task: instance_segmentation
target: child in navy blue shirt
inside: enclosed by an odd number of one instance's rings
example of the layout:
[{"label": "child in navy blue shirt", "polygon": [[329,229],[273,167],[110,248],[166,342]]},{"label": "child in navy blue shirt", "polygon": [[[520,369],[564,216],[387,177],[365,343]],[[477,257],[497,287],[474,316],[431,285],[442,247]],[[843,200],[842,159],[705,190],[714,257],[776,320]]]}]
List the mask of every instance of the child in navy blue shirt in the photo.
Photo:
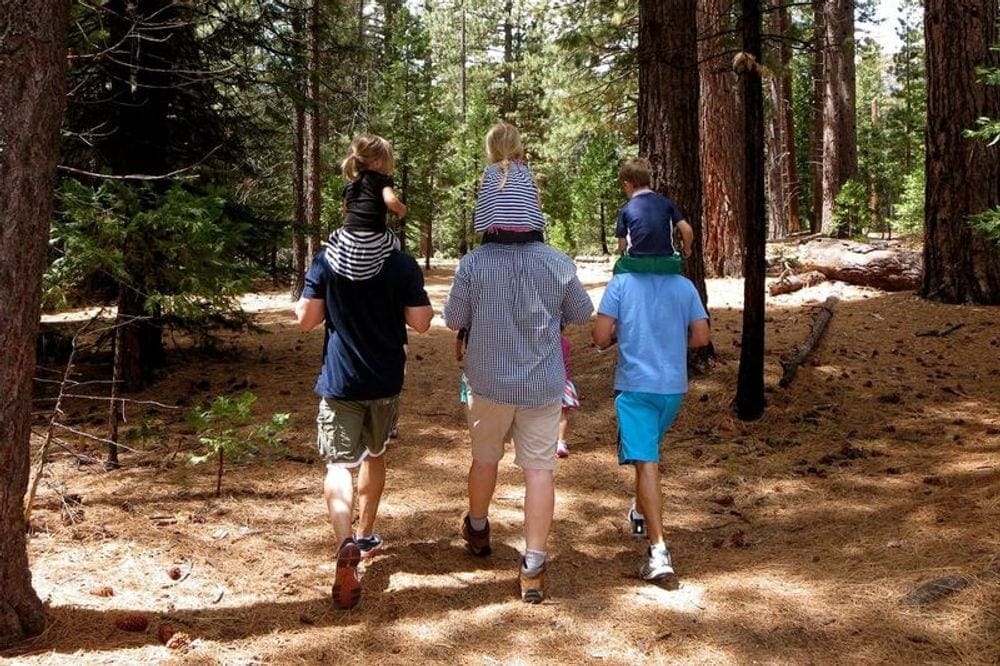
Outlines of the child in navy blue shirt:
[{"label": "child in navy blue shirt", "polygon": [[[690,256],[693,243],[693,229],[673,202],[666,197],[651,190],[651,168],[647,159],[637,158],[626,162],[620,169],[619,178],[622,187],[629,200],[620,210],[615,233],[618,240],[618,250],[624,256],[616,265],[615,272],[634,272],[679,273],[681,266],[680,255]],[[675,230],[680,238],[675,242]]]}]

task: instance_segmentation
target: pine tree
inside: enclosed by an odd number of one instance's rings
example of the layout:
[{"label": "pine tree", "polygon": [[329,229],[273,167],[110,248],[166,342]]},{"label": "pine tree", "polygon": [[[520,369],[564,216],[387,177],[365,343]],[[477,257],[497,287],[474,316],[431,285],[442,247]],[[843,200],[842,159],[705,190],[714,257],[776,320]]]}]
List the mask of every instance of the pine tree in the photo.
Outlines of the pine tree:
[{"label": "pine tree", "polygon": [[69,1],[53,0],[26,12],[21,3],[4,0],[0,5],[0,74],[5,82],[0,88],[0,187],[0,217],[5,221],[0,236],[0,321],[4,322],[2,334],[4,359],[0,366],[0,497],[0,650],[42,631],[46,621],[42,603],[33,590],[26,549],[26,529],[22,503],[28,480],[32,379],[35,367],[35,339],[38,323],[40,285],[43,272],[55,169],[58,157],[58,135],[65,100],[66,40]]}]

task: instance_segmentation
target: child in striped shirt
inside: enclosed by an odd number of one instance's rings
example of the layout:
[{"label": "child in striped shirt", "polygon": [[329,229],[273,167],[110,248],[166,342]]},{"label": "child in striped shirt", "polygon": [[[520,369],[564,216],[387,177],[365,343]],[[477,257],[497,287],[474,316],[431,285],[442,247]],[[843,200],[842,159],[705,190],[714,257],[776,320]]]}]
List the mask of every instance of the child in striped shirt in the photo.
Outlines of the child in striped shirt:
[{"label": "child in striped shirt", "polygon": [[387,213],[391,211],[401,218],[406,216],[407,208],[395,195],[392,174],[394,167],[392,145],[385,139],[376,135],[365,135],[354,140],[349,155],[342,161],[342,172],[347,183],[342,192],[344,218],[342,227],[331,233],[325,245],[326,256],[334,272],[353,280],[363,280],[375,276],[392,250],[401,248],[394,233],[386,227]]},{"label": "child in striped shirt", "polygon": [[524,160],[525,151],[517,129],[509,123],[500,122],[491,127],[484,142],[489,163],[483,174],[473,215],[474,231],[483,234],[483,242],[515,243],[537,241],[544,242],[540,194],[530,168]]}]

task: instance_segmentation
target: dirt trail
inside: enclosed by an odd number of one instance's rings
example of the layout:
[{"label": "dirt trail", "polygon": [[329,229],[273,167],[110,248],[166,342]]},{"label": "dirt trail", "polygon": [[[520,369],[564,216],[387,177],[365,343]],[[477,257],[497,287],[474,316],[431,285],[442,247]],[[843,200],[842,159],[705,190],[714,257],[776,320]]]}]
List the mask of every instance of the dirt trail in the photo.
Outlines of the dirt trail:
[{"label": "dirt trail", "polygon": [[[667,532],[682,585],[668,592],[637,579],[641,545],[626,538],[624,517],[629,501],[629,472],[616,466],[610,384],[615,354],[595,354],[584,326],[569,329],[582,408],[572,418],[571,456],[557,467],[557,513],[551,545],[550,601],[533,608],[515,598],[522,493],[519,474],[508,459],[503,464],[493,512],[495,555],[484,561],[466,555],[457,533],[469,456],[451,335],[437,319],[428,335],[412,336],[399,439],[393,443],[379,529],[388,545],[366,568],[363,604],[352,613],[335,612],[329,601],[334,543],[320,495],[322,467],[271,454],[230,468],[221,500],[213,498],[213,469],[185,464],[194,443],[177,410],[129,408],[127,467],[109,474],[60,452],[43,483],[30,549],[36,589],[49,602],[52,624],[45,634],[7,656],[21,663],[341,663],[354,658],[387,663],[749,663],[938,662],[988,664],[1000,661],[1000,316],[997,308],[949,307],[923,301],[910,294],[846,288],[824,342],[788,390],[771,389],[769,410],[759,423],[741,424],[729,412],[738,361],[739,281],[710,281],[710,302],[720,365],[708,376],[694,379],[684,410],[666,443],[663,482]],[[287,453],[313,460],[313,385],[323,335],[297,332],[283,294],[249,299],[267,333],[233,338],[232,347],[213,353],[177,349],[163,378],[145,396],[170,404],[197,401],[245,384],[259,396],[260,413],[292,411]],[[769,300],[767,382],[774,388],[781,373],[777,357],[804,337],[812,317],[807,303],[823,301],[832,284]],[[899,603],[917,584],[948,574],[971,575],[973,584],[945,599],[913,609]],[[166,622],[195,641],[183,652],[160,645],[156,629]],[[580,273],[596,300],[609,273],[605,264],[585,264]],[[450,283],[451,271],[437,268],[427,278],[438,313]],[[125,613],[144,613],[152,623],[145,633],[127,633],[114,624]],[[77,523],[63,523],[58,490],[82,497]],[[80,427],[103,419],[103,408],[70,404]],[[917,337],[915,333],[960,322],[965,326],[946,337]],[[99,585],[114,588],[111,598],[90,594]],[[89,443],[69,442],[74,451],[99,450]],[[181,581],[167,574],[176,565]]]}]

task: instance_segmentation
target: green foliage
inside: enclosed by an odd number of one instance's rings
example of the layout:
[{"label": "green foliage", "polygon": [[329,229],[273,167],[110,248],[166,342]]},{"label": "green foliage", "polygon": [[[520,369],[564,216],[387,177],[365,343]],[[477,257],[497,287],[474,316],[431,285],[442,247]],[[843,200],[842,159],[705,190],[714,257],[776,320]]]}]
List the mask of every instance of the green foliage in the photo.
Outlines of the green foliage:
[{"label": "green foliage", "polygon": [[[996,245],[1000,246],[1000,206],[982,212],[972,216],[969,220],[970,225],[980,232]],[[996,146],[1000,141],[1000,119],[978,118],[976,129],[967,132],[968,136],[985,142],[990,146]],[[978,72],[981,80],[987,85],[1000,86],[1000,68],[983,68]],[[993,49],[1000,51],[1000,46]]]},{"label": "green foliage", "polygon": [[216,496],[220,494],[225,458],[236,459],[244,455],[257,453],[264,448],[273,448],[279,444],[278,435],[288,425],[289,413],[274,413],[266,424],[254,426],[252,408],[258,398],[252,392],[245,392],[237,397],[219,396],[206,408],[195,408],[188,413],[188,423],[198,436],[198,441],[204,448],[204,453],[189,456],[190,464],[201,464],[214,457],[218,460]]},{"label": "green foliage", "polygon": [[901,196],[895,208],[895,216],[893,220],[893,228],[904,234],[915,234],[922,231],[924,222],[925,190],[925,182],[923,164],[906,175],[903,184]]},{"label": "green foliage", "polygon": [[1000,207],[996,208],[984,211],[971,217],[969,221],[972,226],[992,242],[1000,247]]},{"label": "green foliage", "polygon": [[196,321],[223,313],[233,314],[239,309],[238,296],[247,288],[253,271],[239,259],[240,248],[252,227],[224,213],[225,193],[217,186],[197,193],[178,183],[159,196],[148,186],[133,186],[117,181],[105,181],[95,188],[73,179],[63,179],[58,191],[58,213],[53,221],[50,244],[56,257],[45,274],[43,300],[50,307],[66,304],[68,293],[84,289],[113,298],[121,284],[145,294],[147,311],[177,320]]},{"label": "green foliage", "polygon": [[852,178],[842,187],[836,199],[834,213],[834,219],[836,227],[845,230],[848,236],[854,236],[859,234],[869,227],[871,216],[871,211],[869,206],[870,196],[867,184],[856,178]]}]

